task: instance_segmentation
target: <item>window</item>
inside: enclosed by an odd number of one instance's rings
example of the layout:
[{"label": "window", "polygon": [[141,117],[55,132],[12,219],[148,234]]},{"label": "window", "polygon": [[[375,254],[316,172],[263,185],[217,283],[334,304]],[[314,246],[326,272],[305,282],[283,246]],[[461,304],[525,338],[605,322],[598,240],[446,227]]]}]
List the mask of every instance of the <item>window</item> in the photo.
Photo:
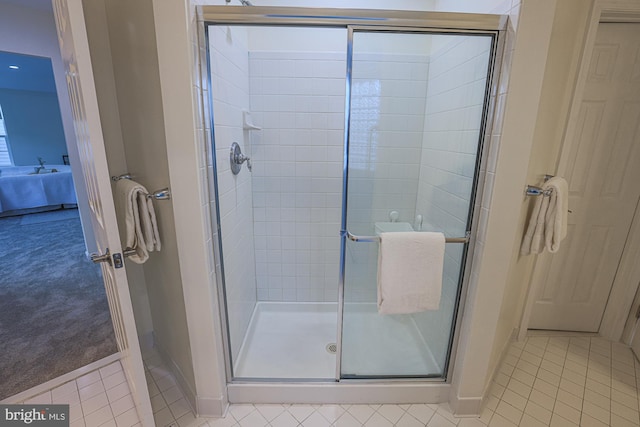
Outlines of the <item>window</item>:
[{"label": "window", "polygon": [[9,150],[7,139],[7,135],[1,105],[0,108],[0,166],[11,166],[13,165],[11,157]]}]

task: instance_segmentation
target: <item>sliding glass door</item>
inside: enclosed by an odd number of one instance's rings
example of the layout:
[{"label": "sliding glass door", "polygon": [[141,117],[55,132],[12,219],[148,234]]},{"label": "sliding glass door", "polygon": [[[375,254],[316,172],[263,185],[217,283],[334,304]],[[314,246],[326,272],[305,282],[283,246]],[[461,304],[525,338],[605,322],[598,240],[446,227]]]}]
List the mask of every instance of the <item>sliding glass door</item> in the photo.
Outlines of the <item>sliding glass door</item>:
[{"label": "sliding glass door", "polygon": [[[489,73],[493,55],[494,35],[486,33],[436,33],[387,29],[350,29],[349,34],[345,168],[341,287],[343,302],[339,378],[445,378],[447,370],[462,282],[473,208],[488,99]],[[439,231],[452,240],[446,246],[438,309],[409,314],[378,314],[377,288],[379,233],[389,231]]]}]

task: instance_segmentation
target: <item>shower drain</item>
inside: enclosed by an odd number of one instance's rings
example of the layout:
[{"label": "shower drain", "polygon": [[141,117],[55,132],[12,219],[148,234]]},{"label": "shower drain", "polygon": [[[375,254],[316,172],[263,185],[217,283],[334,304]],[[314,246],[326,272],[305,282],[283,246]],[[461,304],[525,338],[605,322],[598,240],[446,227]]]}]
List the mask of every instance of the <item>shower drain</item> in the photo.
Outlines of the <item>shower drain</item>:
[{"label": "shower drain", "polygon": [[331,354],[336,354],[337,350],[337,344],[335,343],[330,343],[326,345],[326,351]]}]

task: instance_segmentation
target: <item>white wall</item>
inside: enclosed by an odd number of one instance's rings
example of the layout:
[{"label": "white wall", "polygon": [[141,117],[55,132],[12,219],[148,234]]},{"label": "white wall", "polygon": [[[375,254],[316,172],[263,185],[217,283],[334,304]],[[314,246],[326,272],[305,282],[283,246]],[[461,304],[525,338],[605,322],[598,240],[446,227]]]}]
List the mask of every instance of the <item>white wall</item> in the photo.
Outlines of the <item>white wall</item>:
[{"label": "white wall", "polygon": [[13,161],[16,166],[38,165],[38,157],[42,157],[48,166],[64,164],[62,155],[68,154],[57,96],[54,92],[4,89],[0,89],[0,104],[3,108],[6,129],[9,139]]},{"label": "white wall", "polygon": [[64,68],[60,54],[54,18],[52,10],[44,10],[5,3],[0,3],[0,50],[10,52],[51,58],[64,132],[72,169],[83,231],[88,253],[95,252],[97,249],[91,223],[86,188],[82,179],[82,173],[75,141],[73,120],[64,72]]},{"label": "white wall", "polygon": [[210,127],[207,104],[202,103],[208,96],[206,62],[201,60],[207,52],[203,33],[199,32],[195,12],[190,2],[168,2],[161,0],[152,0],[156,39],[169,176],[171,184],[175,230],[183,297],[185,304],[191,356],[195,378],[195,412],[204,416],[222,416],[226,408],[226,395],[224,367],[224,359],[213,356],[223,354],[217,289],[215,285],[216,275],[220,268],[216,263],[212,249],[217,239],[217,230],[212,230],[209,190],[209,179],[212,175],[212,156],[207,143]]},{"label": "white wall", "polygon": [[308,302],[315,301],[337,301],[337,283],[339,259],[339,235],[341,212],[342,160],[345,56],[345,52],[296,52],[262,51],[250,53],[251,109],[256,123],[264,128],[253,133],[252,153],[254,161],[253,186],[257,283],[259,300]]},{"label": "white wall", "polygon": [[[249,80],[249,57],[247,49],[247,29],[240,27],[209,26],[209,34],[214,127],[214,137],[216,152],[217,182],[225,280],[225,286],[229,331],[233,361],[237,360],[238,354],[249,324],[256,302],[256,264],[255,264],[252,174],[245,163],[238,175],[234,175],[230,169],[229,152],[232,142],[238,142],[244,154],[252,157],[253,164],[257,161],[251,150],[249,132],[243,130],[243,110],[250,111]],[[211,211],[215,212],[216,199],[211,199]]]}]

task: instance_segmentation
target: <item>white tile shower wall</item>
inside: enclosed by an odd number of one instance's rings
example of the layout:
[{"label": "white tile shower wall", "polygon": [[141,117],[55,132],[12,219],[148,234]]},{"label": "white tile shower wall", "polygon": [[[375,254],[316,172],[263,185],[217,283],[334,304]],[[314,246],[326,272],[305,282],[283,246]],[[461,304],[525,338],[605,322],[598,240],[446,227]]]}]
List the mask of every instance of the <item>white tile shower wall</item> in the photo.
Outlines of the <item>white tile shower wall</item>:
[{"label": "white tile shower wall", "polygon": [[251,151],[253,156],[253,197],[257,291],[259,301],[336,302],[338,295],[339,239],[341,208],[346,57],[344,53],[278,52],[249,52],[251,113],[255,123],[262,127],[262,131],[252,131]]},{"label": "white tile shower wall", "polygon": [[[434,52],[430,61],[427,99],[418,196],[415,213],[423,216],[426,230],[443,231],[447,236],[464,236],[465,232],[476,162],[476,158],[481,122],[491,40],[487,37],[468,36],[455,39],[434,39]],[[443,366],[451,333],[451,322],[454,311],[463,249],[461,245],[448,244],[446,250],[442,298],[439,310],[415,314],[414,318],[425,339],[434,350],[434,357]]]},{"label": "white tile shower wall", "polygon": [[[252,188],[251,175],[244,164],[239,175],[233,175],[230,169],[229,158],[229,148],[232,142],[238,142],[244,153],[251,156],[249,143],[247,144],[248,132],[243,130],[243,110],[249,110],[249,65],[246,29],[235,27],[215,27],[211,26],[209,32],[211,62],[213,111],[215,131],[216,161],[221,233],[222,238],[225,287],[232,356],[236,359],[246,332],[256,301],[256,283],[254,254]],[[212,201],[212,213],[216,209]]]},{"label": "white tile shower wall", "polygon": [[[375,222],[389,221],[390,211],[399,212],[399,221],[414,223],[422,147],[429,57],[425,55],[354,53],[352,80],[349,171],[348,228],[353,234],[373,235]],[[378,245],[362,243],[348,244],[345,298],[347,302],[375,302],[377,298],[376,278]]]}]

